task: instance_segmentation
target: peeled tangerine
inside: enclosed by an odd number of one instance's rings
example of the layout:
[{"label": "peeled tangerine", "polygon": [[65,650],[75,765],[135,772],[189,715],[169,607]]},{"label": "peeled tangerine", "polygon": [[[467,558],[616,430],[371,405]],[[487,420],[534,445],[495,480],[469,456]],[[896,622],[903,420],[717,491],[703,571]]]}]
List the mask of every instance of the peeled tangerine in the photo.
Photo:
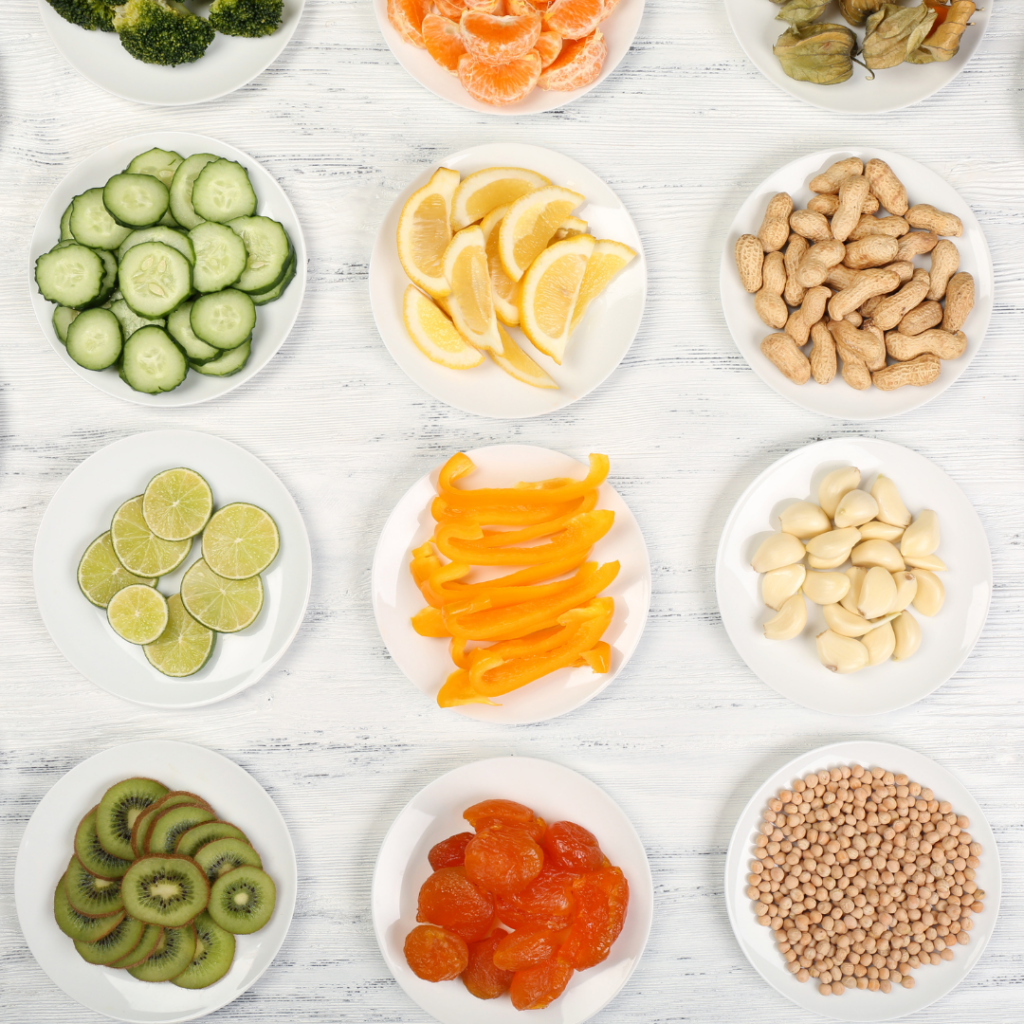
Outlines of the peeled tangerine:
[{"label": "peeled tangerine", "polygon": [[502,64],[522,57],[534,49],[542,30],[542,19],[537,13],[520,16],[497,16],[479,11],[467,10],[461,17],[460,25],[464,44],[468,53],[480,59],[496,64]]},{"label": "peeled tangerine", "polygon": [[810,502],[803,501],[794,503],[786,507],[780,515],[780,519],[782,532],[793,535],[801,540],[807,540],[820,534],[827,532],[831,529],[831,524],[821,507]]},{"label": "peeled tangerine", "polygon": [[816,639],[817,652],[821,663],[831,671],[841,674],[850,674],[865,668],[869,663],[870,657],[868,648],[860,641],[851,637],[843,636],[829,629],[818,635]]},{"label": "peeled tangerine", "polygon": [[770,640],[789,640],[800,634],[806,625],[807,619],[806,603],[801,593],[796,593],[786,601],[776,615],[770,620],[764,624],[764,636]]},{"label": "peeled tangerine", "polygon": [[447,17],[437,14],[429,14],[423,19],[421,31],[424,45],[431,57],[453,75],[458,76],[458,63],[461,56],[467,52],[458,23]]},{"label": "peeled tangerine", "polygon": [[599,77],[607,55],[607,45],[602,32],[596,30],[585,37],[566,41],[555,58],[543,70],[538,82],[539,88],[551,91],[571,91],[588,85]]},{"label": "peeled tangerine", "polygon": [[523,98],[537,85],[541,72],[541,57],[535,49],[523,56],[502,64],[495,64],[476,57],[468,53],[460,57],[458,65],[458,76],[461,84],[474,99],[492,105],[505,105],[517,102]]},{"label": "peeled tangerine", "polygon": [[579,39],[592,33],[605,16],[605,0],[554,0],[544,15],[544,28],[558,32],[565,39]]}]

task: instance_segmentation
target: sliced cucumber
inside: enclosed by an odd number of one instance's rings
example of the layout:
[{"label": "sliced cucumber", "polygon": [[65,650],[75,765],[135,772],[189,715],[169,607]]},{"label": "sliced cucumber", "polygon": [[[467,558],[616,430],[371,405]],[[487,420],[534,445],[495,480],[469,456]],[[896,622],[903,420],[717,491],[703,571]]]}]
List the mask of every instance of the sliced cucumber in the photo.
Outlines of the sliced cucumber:
[{"label": "sliced cucumber", "polygon": [[183,163],[184,158],[176,152],[155,148],[135,157],[126,168],[126,173],[148,175],[158,178],[169,189],[177,168]]},{"label": "sliced cucumber", "polygon": [[183,350],[190,364],[202,364],[223,356],[222,350],[208,344],[197,337],[191,327],[190,316],[193,302],[185,302],[168,316],[167,329],[171,336]]},{"label": "sliced cucumber", "polygon": [[256,211],[257,199],[246,171],[240,164],[224,159],[217,159],[202,168],[195,180],[192,192],[192,205],[196,214],[205,220],[226,223],[237,218],[250,216]]},{"label": "sliced cucumber", "polygon": [[89,305],[99,306],[106,302],[115,290],[117,280],[118,262],[109,250],[94,250],[104,264],[104,277],[101,287],[101,294]]},{"label": "sliced cucumber", "polygon": [[105,369],[114,364],[120,356],[123,343],[122,329],[119,320],[110,310],[101,308],[87,309],[71,323],[67,333],[67,351],[73,360],[86,369],[97,371]]},{"label": "sliced cucumber", "polygon": [[148,319],[140,317],[134,313],[123,299],[114,300],[109,309],[117,318],[121,324],[123,336],[125,340],[129,339],[135,332],[147,326],[165,327],[165,319]]},{"label": "sliced cucumber", "polygon": [[109,179],[103,190],[104,205],[115,220],[124,225],[135,228],[157,225],[169,208],[169,194],[167,188],[160,179],[147,174],[122,173]]},{"label": "sliced cucumber", "polygon": [[78,316],[80,311],[69,307],[61,306],[57,306],[54,312],[53,319],[53,324],[55,332],[61,342],[66,344],[67,340],[67,330],[73,320]]},{"label": "sliced cucumber", "polygon": [[244,272],[236,283],[237,289],[251,293],[270,289],[283,278],[292,249],[289,236],[281,224],[269,218],[260,216],[237,218],[229,223],[229,227],[243,239],[248,253],[248,259]]},{"label": "sliced cucumber", "polygon": [[130,234],[118,249],[117,257],[120,261],[129,249],[143,242],[152,241],[159,241],[176,249],[183,254],[190,263],[195,264],[195,252],[192,244],[187,235],[176,229],[161,225],[158,225],[134,231]]},{"label": "sliced cucumber", "polygon": [[186,229],[191,229],[203,223],[203,218],[196,214],[192,204],[192,191],[197,176],[206,165],[217,160],[216,156],[206,153],[189,156],[177,169],[170,187],[170,210],[177,221]]},{"label": "sliced cucumber", "polygon": [[282,280],[269,290],[250,294],[255,305],[260,306],[277,300],[284,292],[294,278],[297,270],[297,257],[293,251]]},{"label": "sliced cucumber", "polygon": [[192,292],[192,276],[190,263],[179,251],[161,242],[152,241],[140,243],[126,252],[119,267],[118,280],[125,301],[137,315],[150,318],[164,317],[189,297]]},{"label": "sliced cucumber", "polygon": [[131,229],[118,223],[104,205],[103,188],[93,188],[78,196],[73,202],[69,225],[73,238],[81,244],[98,249],[116,250],[127,237]]},{"label": "sliced cucumber", "polygon": [[102,294],[106,268],[99,255],[90,248],[76,243],[60,243],[60,247],[40,256],[36,263],[35,278],[41,294],[49,301],[65,306],[81,309],[98,299]]},{"label": "sliced cucumber", "polygon": [[224,377],[232,375],[240,371],[246,364],[249,358],[251,350],[251,340],[247,340],[240,346],[222,354],[220,358],[202,364],[190,363],[191,368],[202,375]]},{"label": "sliced cucumber", "polygon": [[70,219],[74,203],[74,199],[63,213],[60,224],[60,241],[74,240],[70,227]]},{"label": "sliced cucumber", "polygon": [[200,339],[219,349],[229,350],[241,345],[250,337],[256,321],[255,305],[249,295],[234,289],[228,289],[215,293],[201,296],[194,302],[190,316],[191,328]]},{"label": "sliced cucumber", "polygon": [[195,250],[196,258],[193,274],[193,282],[196,290],[206,293],[220,291],[234,284],[246,270],[248,255],[245,241],[232,227],[214,222],[204,222],[189,232],[189,238]]},{"label": "sliced cucumber", "polygon": [[177,229],[181,229],[181,226],[169,209],[168,210],[161,219],[158,226],[170,227]]},{"label": "sliced cucumber", "polygon": [[121,376],[134,390],[152,394],[173,390],[183,382],[188,372],[188,366],[182,353],[164,329],[150,326],[136,331],[124,345],[121,367]]}]

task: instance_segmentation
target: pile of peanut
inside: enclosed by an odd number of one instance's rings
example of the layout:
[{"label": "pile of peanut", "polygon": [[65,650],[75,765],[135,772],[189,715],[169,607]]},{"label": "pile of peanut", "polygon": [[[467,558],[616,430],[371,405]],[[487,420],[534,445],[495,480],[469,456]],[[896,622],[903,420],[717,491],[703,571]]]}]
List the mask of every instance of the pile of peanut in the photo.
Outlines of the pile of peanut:
[{"label": "pile of peanut", "polygon": [[[858,391],[874,386],[886,391],[908,385],[923,386],[939,378],[942,360],[959,358],[967,348],[967,339],[961,329],[975,301],[973,275],[959,271],[958,247],[947,237],[962,235],[961,219],[927,204],[910,206],[907,190],[884,160],[851,157],[837,162],[809,182],[814,195],[806,209],[796,210],[789,194],[780,192],[771,199],[758,235],[743,234],[736,243],[735,258],[744,289],[755,296],[755,307],[763,322],[777,331],[762,340],[761,351],[790,380],[801,385],[811,379],[828,385],[842,360],[842,378]],[[929,269],[915,268],[914,257],[930,254]]]},{"label": "pile of peanut", "polygon": [[914,988],[913,969],[953,959],[953,946],[969,944],[974,914],[982,912],[985,893],[974,881],[982,848],[967,831],[970,821],[906,775],[852,765],[809,774],[770,800],[760,825],[747,888],[758,922],[771,928],[789,969],[801,983],[816,978],[821,995],[842,994],[847,988],[889,992],[894,984]]}]

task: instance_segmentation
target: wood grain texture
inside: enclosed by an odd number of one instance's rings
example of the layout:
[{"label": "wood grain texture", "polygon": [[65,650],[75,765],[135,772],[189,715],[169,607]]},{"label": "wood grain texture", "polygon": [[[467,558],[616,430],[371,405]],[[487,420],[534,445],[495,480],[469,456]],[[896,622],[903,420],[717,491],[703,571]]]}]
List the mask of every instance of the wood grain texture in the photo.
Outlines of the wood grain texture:
[{"label": "wood grain texture", "polygon": [[[506,752],[550,758],[584,772],[621,803],[647,845],[656,884],[656,917],[648,951],[625,991],[596,1020],[609,1024],[813,1022],[766,986],[743,958],[729,928],[722,897],[723,856],[736,815],[765,773],[808,747],[858,734],[912,746],[956,772],[984,806],[1000,841],[1006,893],[994,940],[979,966],[957,991],[913,1021],[1007,1024],[1021,1020],[1024,934],[1022,610],[1024,599],[1023,265],[1019,258],[1024,209],[1022,120],[1024,5],[1001,2],[980,53],[953,85],[909,111],[852,118],[811,109],[773,87],[745,60],[717,0],[649,0],[636,45],[606,85],[565,109],[528,119],[494,119],[443,104],[408,78],[382,42],[368,0],[311,0],[295,38],[278,62],[251,85],[224,100],[187,109],[147,109],[109,96],[78,76],[53,48],[32,1],[7,5],[0,43],[0,193],[5,199],[0,281],[0,1020],[14,1024],[73,1024],[102,1020],[71,1002],[44,977],[23,942],[13,909],[13,867],[22,830],[37,801],[63,772],[102,748],[147,736],[188,740],[221,750],[269,789],[293,831],[302,882],[294,924],[278,960],[250,993],[215,1016],[218,1021],[424,1022],[428,1018],[398,989],[377,952],[367,897],[376,851],[393,816],[420,787],[450,767]],[[455,449],[511,440],[612,456],[613,478],[644,529],[654,568],[653,606],[645,637],[627,672],[599,698],[573,714],[543,725],[501,730],[442,714],[401,678],[382,646],[367,597],[373,547],[389,510],[412,481]],[[40,517],[59,482],[87,455],[127,433],[164,427],[208,430],[245,446],[281,475],[306,517],[317,564],[310,610],[293,648],[261,685],[217,706],[181,713],[157,712],[121,702],[84,682],[51,643],[34,605],[31,551]],[[870,720],[842,720],[799,709],[756,680],[736,655],[719,623],[712,565],[721,527],[735,499],[767,464],[797,446],[829,436],[866,434],[906,444],[945,467],[975,503],[992,544],[996,585],[991,614],[977,650],[953,680],[915,707]],[[305,309],[279,356],[252,384],[202,408],[153,412],[106,397],[64,369],[41,335],[28,302],[25,253],[37,212],[67,169],[112,138],[161,127],[209,133],[250,152],[278,177],[306,227],[311,276]],[[616,188],[644,235],[651,276],[647,314],[631,354],[608,383],[563,413],[524,423],[488,421],[439,406],[399,373],[376,334],[367,298],[367,263],[375,230],[393,197],[421,167],[465,146],[505,139],[548,145],[582,161]],[[985,345],[963,379],[923,410],[866,428],[806,414],[773,393],[751,372],[726,332],[716,287],[720,245],[736,207],[768,172],[812,148],[858,144],[897,149],[945,174],[979,216],[996,263],[996,309]]]}]

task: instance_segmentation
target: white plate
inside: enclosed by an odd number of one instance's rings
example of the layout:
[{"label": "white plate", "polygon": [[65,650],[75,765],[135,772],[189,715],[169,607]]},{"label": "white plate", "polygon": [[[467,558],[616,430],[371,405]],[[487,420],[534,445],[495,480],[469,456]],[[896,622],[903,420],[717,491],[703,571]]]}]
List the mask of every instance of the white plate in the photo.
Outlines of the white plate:
[{"label": "white plate", "polygon": [[[603,563],[619,559],[621,566],[618,576],[602,594],[615,599],[615,616],[603,639],[612,646],[611,671],[600,675],[587,668],[563,669],[502,697],[498,706],[473,704],[445,710],[483,721],[507,724],[539,722],[562,715],[584,704],[605,689],[626,666],[642,635],[650,604],[651,572],[646,546],[636,520],[624,501],[607,482],[600,487],[597,507],[615,511],[615,525],[595,546],[590,559]],[[438,468],[415,483],[396,506],[383,529],[374,557],[371,586],[374,610],[379,629],[392,658],[409,680],[433,701],[454,666],[449,657],[449,640],[418,636],[409,620],[425,603],[409,572],[411,550],[429,540],[435,526],[429,508],[435,495]],[[584,467],[566,455],[536,446],[502,445],[468,451],[478,470],[465,481],[470,486],[510,486],[519,481],[561,476],[584,477]],[[510,570],[498,567],[491,575],[503,575]]]},{"label": "white plate", "polygon": [[[541,415],[566,407],[596,388],[615,370],[633,343],[643,315],[647,290],[647,270],[640,235],[628,211],[607,184],[579,163],[554,151],[526,144],[494,143],[462,151],[424,169],[396,199],[378,230],[370,263],[369,282],[371,303],[376,324],[386,347],[402,370],[418,385],[439,400],[467,412],[490,417],[523,418]],[[431,362],[412,342],[404,325],[402,299],[410,283],[397,256],[396,235],[401,212],[409,197],[427,182],[438,166],[444,166],[466,175],[491,166],[518,166],[541,172],[555,184],[578,191],[588,199],[575,214],[587,221],[594,237],[614,239],[631,247],[639,254],[592,303],[569,344],[562,366],[536,350],[517,327],[507,329],[523,348],[559,385],[559,389],[539,389],[513,379],[489,359],[473,370],[452,370]]]},{"label": "white plate", "polygon": [[384,38],[397,60],[414,79],[435,95],[467,109],[496,115],[519,116],[549,111],[566,105],[580,98],[598,86],[613,72],[629,50],[637,33],[643,15],[645,0],[621,0],[616,10],[598,27],[605,37],[608,53],[599,77],[587,86],[570,92],[548,91],[536,88],[517,103],[497,106],[480,102],[469,95],[455,76],[436,63],[426,50],[405,42],[389,21],[387,14],[387,0],[374,0],[375,13]]},{"label": "white plate", "polygon": [[[226,36],[218,33],[202,58],[193,63],[170,67],[147,64],[133,58],[124,50],[116,33],[87,31],[66,21],[44,0],[37,0],[43,21],[58,50],[79,73],[112,94],[140,103],[158,106],[184,106],[214,100],[238,89],[262,73],[282,52],[294,34],[306,0],[284,0],[283,24],[274,34],[257,39]],[[206,14],[208,5],[187,0],[184,5],[195,13]]]},{"label": "white plate", "polygon": [[[954,481],[931,461],[908,449],[886,441],[862,438],[841,438],[815,443],[788,454],[761,473],[738,500],[723,529],[716,562],[717,599],[724,626],[738,653],[759,678],[783,695],[811,709],[839,715],[876,715],[907,706],[932,693],[959,669],[977,642],[987,618],[993,581],[990,550],[982,524],[970,502]],[[869,489],[879,471],[893,480],[914,516],[927,507],[938,512],[942,542],[937,552],[949,569],[941,575],[947,593],[943,609],[932,619],[910,610],[924,634],[919,651],[907,662],[890,661],[846,677],[830,673],[818,660],[814,639],[826,626],[819,606],[808,601],[808,623],[801,635],[787,642],[765,640],[761,626],[775,613],[763,606],[760,575],[751,568],[750,559],[768,533],[779,529],[778,515],[787,504],[799,500],[817,501],[818,484],[829,471],[848,464],[861,469],[863,486]]]},{"label": "white plate", "polygon": [[[859,114],[881,113],[910,106],[934,94],[959,74],[978,48],[989,23],[989,11],[980,9],[972,16],[970,27],[964,33],[959,51],[951,60],[927,65],[913,65],[908,63],[875,72],[875,79],[870,81],[870,73],[856,63],[853,67],[853,76],[845,82],[830,87],[797,81],[787,76],[772,48],[788,25],[775,19],[780,8],[757,0],[725,0],[725,6],[733,31],[748,57],[768,79],[788,93],[822,109]],[[858,37],[858,46],[863,44],[864,26],[853,28],[842,18],[837,3],[832,3],[817,21],[850,27]]]},{"label": "white plate", "polygon": [[[194,405],[221,396],[249,381],[273,358],[292,329],[302,303],[306,285],[306,249],[302,230],[293,206],[275,179],[252,157],[218,140],[187,132],[163,131],[142,134],[114,142],[80,162],[55,189],[40,213],[32,238],[27,271],[30,300],[44,335],[61,360],[87,382],[105,392],[138,404],[163,408]],[[92,187],[101,187],[111,176],[124,170],[133,157],[155,147],[176,151],[183,156],[206,152],[241,163],[248,172],[258,198],[258,213],[281,222],[290,236],[296,253],[297,269],[294,279],[279,300],[258,307],[250,360],[240,372],[226,378],[208,377],[190,370],[184,382],[171,392],[152,395],[135,391],[119,378],[116,367],[99,372],[86,370],[73,361],[55,333],[51,320],[56,306],[40,296],[34,277],[36,258],[51,249],[60,238],[60,219],[73,198]]]},{"label": "white plate", "polygon": [[[781,767],[760,786],[742,812],[730,841],[725,870],[726,908],[739,945],[756,971],[776,990],[802,1008],[829,1018],[849,1022],[879,1022],[895,1019],[923,1009],[952,991],[978,963],[994,930],[1001,898],[1001,867],[993,833],[979,805],[956,777],[926,756],[896,745],[868,740],[848,740],[809,751]],[[908,775],[911,780],[935,791],[936,800],[948,800],[956,813],[968,815],[971,836],[983,846],[975,883],[986,892],[983,912],[975,916],[970,945],[954,947],[954,960],[914,971],[915,987],[910,990],[897,986],[889,994],[849,989],[841,997],[821,996],[812,980],[802,984],[786,970],[769,928],[758,925],[746,889],[747,865],[752,858],[758,824],[768,800],[799,777],[818,770],[857,763]]]},{"label": "white plate", "polygon": [[[778,393],[805,409],[832,417],[856,420],[872,420],[897,415],[919,407],[940,395],[966,371],[980,347],[987,330],[993,306],[994,274],[987,241],[972,210],[946,181],[929,168],[898,154],[868,147],[819,151],[800,158],[772,173],[743,203],[730,228],[721,257],[720,288],[726,321],[738,348],[758,376]],[[770,198],[779,191],[789,192],[797,208],[804,208],[813,195],[807,186],[811,179],[837,160],[849,156],[886,161],[908,189],[911,203],[927,203],[957,215],[963,222],[963,236],[952,239],[960,254],[960,270],[971,272],[975,280],[976,302],[963,328],[968,338],[967,352],[957,360],[944,361],[940,377],[925,387],[908,386],[887,393],[874,388],[858,392],[846,384],[839,373],[826,387],[809,380],[804,386],[789,381],[760,351],[760,342],[773,331],[760,320],[754,308],[754,296],[745,292],[739,280],[734,257],[735,243],[742,233],[757,233]],[[916,258],[915,265],[928,269],[930,255]]]},{"label": "white plate", "polygon": [[[297,887],[297,866],[289,831],[274,802],[258,782],[234,762],[206,748],[186,743],[147,739],[110,748],[77,765],[51,788],[33,812],[21,841],[15,869],[14,894],[20,926],[33,956],[50,979],[65,993],[90,1010],[133,1024],[172,1024],[204,1016],[235,1000],[263,975],[283,943],[293,916]],[[225,978],[206,989],[188,990],[169,984],[152,984],[137,980],[124,971],[111,970],[84,962],[53,920],[53,893],[73,853],[74,835],[80,820],[111,785],[130,777],[153,777],[174,789],[198,792],[251,839],[276,887],[276,906],[269,923],[256,933],[238,936],[234,961]]]},{"label": "white plate", "polygon": [[529,1020],[544,1024],[582,1024],[609,1003],[628,981],[646,946],[653,914],[653,886],[644,847],[624,812],[602,789],[572,770],[549,761],[520,757],[500,757],[464,765],[431,782],[406,805],[387,833],[376,862],[372,886],[372,912],[375,935],[389,969],[410,998],[443,1024],[510,1024],[523,1020],[506,995],[483,1004],[466,990],[461,980],[432,984],[416,977],[406,963],[403,948],[406,936],[416,925],[417,892],[431,873],[427,855],[432,846],[448,836],[469,829],[461,813],[475,802],[498,797],[525,803],[548,822],[569,819],[592,831],[611,862],[621,868],[629,884],[629,903],[624,927],[604,964],[574,975],[562,996],[544,1010],[531,1011]]},{"label": "white plate", "polygon": [[[70,474],[54,495],[41,522],[35,546],[33,570],[36,597],[42,618],[58,648],[84,677],[116,696],[148,706],[174,708],[191,707],[218,702],[256,683],[275,665],[293,640],[304,617],[311,586],[311,555],[308,537],[298,508],[280,480],[257,458],[226,440],[197,431],[166,430],[128,436],[94,453]],[[238,633],[217,636],[211,660],[194,676],[177,679],[163,675],[149,664],[141,648],[119,639],[107,623],[105,611],[90,604],[77,584],[77,567],[88,544],[106,530],[121,503],[143,492],[150,479],[163,469],[184,465],[201,473],[211,486],[216,508],[235,500],[254,503],[273,515],[281,534],[281,550],[263,577],[265,596],[263,610],[252,625]],[[177,592],[185,570],[200,557],[200,544],[196,541],[181,567],[156,584],[165,597]]]}]

